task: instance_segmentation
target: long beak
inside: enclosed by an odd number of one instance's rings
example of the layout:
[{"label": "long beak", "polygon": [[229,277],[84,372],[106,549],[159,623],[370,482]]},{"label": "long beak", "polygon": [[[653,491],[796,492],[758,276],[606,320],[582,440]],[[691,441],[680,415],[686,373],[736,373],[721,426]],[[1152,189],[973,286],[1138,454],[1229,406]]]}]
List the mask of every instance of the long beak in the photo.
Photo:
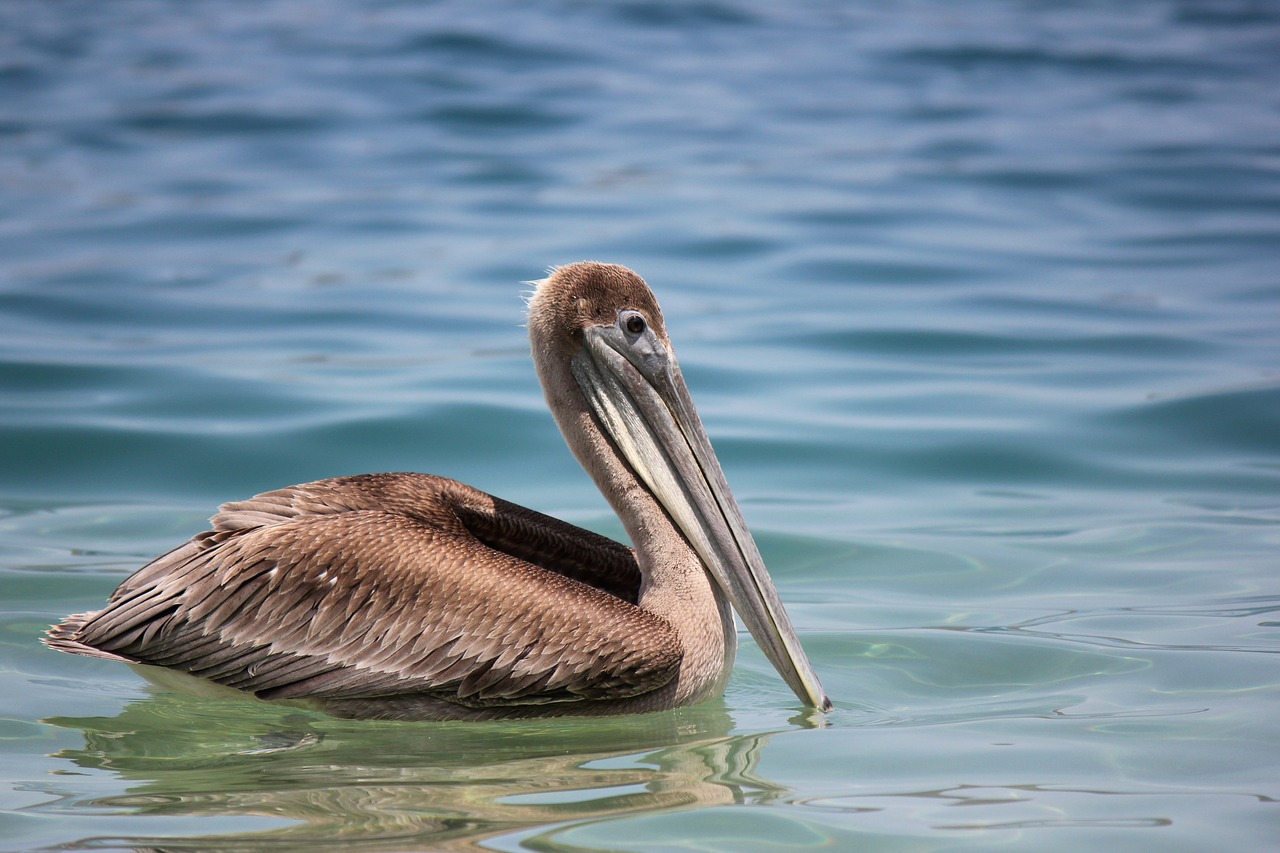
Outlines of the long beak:
[{"label": "long beak", "polygon": [[649,330],[639,339],[627,336],[618,326],[596,326],[585,329],[585,345],[572,362],[573,373],[601,423],[629,463],[685,535],[775,668],[801,700],[813,708],[829,710],[832,706],[804,652],[732,494],[691,399],[673,352]]}]

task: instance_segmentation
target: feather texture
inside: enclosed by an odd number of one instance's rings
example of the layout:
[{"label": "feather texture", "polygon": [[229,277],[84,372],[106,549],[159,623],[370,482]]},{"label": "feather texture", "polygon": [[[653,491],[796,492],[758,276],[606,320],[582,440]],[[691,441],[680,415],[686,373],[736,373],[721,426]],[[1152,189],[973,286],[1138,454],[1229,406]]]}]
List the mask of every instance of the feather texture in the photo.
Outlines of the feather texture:
[{"label": "feather texture", "polygon": [[[70,617],[52,631],[47,643],[62,650],[176,669],[270,699],[345,699],[427,694],[468,707],[625,698],[654,690],[674,678],[683,655],[676,632],[662,618],[635,607],[640,577],[632,550],[616,542],[444,478],[421,474],[382,474],[323,480],[224,505],[207,531],[142,568],[118,588],[103,611]],[[501,606],[513,598],[525,604],[518,608]]]}]

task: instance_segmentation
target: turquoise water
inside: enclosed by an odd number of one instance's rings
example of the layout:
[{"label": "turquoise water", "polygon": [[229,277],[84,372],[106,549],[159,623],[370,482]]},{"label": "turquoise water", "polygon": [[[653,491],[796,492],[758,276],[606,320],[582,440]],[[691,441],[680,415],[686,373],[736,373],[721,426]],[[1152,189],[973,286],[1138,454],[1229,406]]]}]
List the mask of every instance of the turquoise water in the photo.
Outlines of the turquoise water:
[{"label": "turquoise water", "polygon": [[[1280,149],[1280,3],[1236,2],[719,3],[16,2],[0,5],[0,777],[0,849],[653,851],[1264,850],[1280,833]],[[549,265],[585,258],[630,264],[657,290],[695,400],[799,631],[838,708],[823,720],[808,718],[747,637],[724,701],[645,718],[484,724],[359,724],[248,702],[164,693],[122,666],[48,652],[36,638],[59,615],[95,607],[130,570],[199,530],[218,502],[324,476],[405,468],[442,474],[615,536],[621,528],[562,445],[527,360],[520,292]]]}]

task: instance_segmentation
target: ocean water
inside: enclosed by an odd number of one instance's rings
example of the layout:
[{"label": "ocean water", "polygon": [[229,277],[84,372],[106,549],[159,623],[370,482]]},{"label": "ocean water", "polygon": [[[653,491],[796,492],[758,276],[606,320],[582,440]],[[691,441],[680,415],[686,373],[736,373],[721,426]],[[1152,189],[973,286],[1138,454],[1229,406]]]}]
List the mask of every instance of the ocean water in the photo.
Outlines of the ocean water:
[{"label": "ocean water", "polygon": [[[1280,2],[1223,0],[795,2],[207,2],[13,0],[0,6],[0,798],[0,850],[671,851],[1266,850],[1280,837]],[[820,719],[803,710],[747,637],[723,701],[647,717],[489,724],[401,724],[341,721],[246,700],[201,698],[152,688],[126,667],[48,652],[37,638],[61,614],[93,608],[135,567],[200,530],[218,503],[325,476],[387,470],[433,471],[617,537],[622,529],[561,442],[528,362],[521,293],[550,266],[587,258],[629,264],[654,286],[705,426],[836,710]]]}]

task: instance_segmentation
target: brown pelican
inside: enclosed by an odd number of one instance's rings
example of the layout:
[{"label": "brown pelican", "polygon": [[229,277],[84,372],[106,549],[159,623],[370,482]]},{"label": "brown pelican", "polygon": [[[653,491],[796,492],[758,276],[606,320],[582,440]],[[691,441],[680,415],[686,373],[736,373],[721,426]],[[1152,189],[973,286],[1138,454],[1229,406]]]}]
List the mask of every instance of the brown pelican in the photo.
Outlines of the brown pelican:
[{"label": "brown pelican", "polygon": [[46,644],[61,651],[178,671],[271,700],[287,700],[341,716],[406,719],[469,719],[649,712],[696,703],[721,692],[732,665],[737,640],[730,602],[775,667],[801,700],[820,710],[831,706],[785,612],[692,403],[654,296],[640,276],[623,267],[590,262],[560,267],[539,283],[528,305],[532,353],[546,399],[569,446],[620,517],[635,549],[440,476],[401,473],[344,477],[298,485],[221,506],[209,529],[139,570],[116,588],[104,610],[69,616],[49,630]]}]

